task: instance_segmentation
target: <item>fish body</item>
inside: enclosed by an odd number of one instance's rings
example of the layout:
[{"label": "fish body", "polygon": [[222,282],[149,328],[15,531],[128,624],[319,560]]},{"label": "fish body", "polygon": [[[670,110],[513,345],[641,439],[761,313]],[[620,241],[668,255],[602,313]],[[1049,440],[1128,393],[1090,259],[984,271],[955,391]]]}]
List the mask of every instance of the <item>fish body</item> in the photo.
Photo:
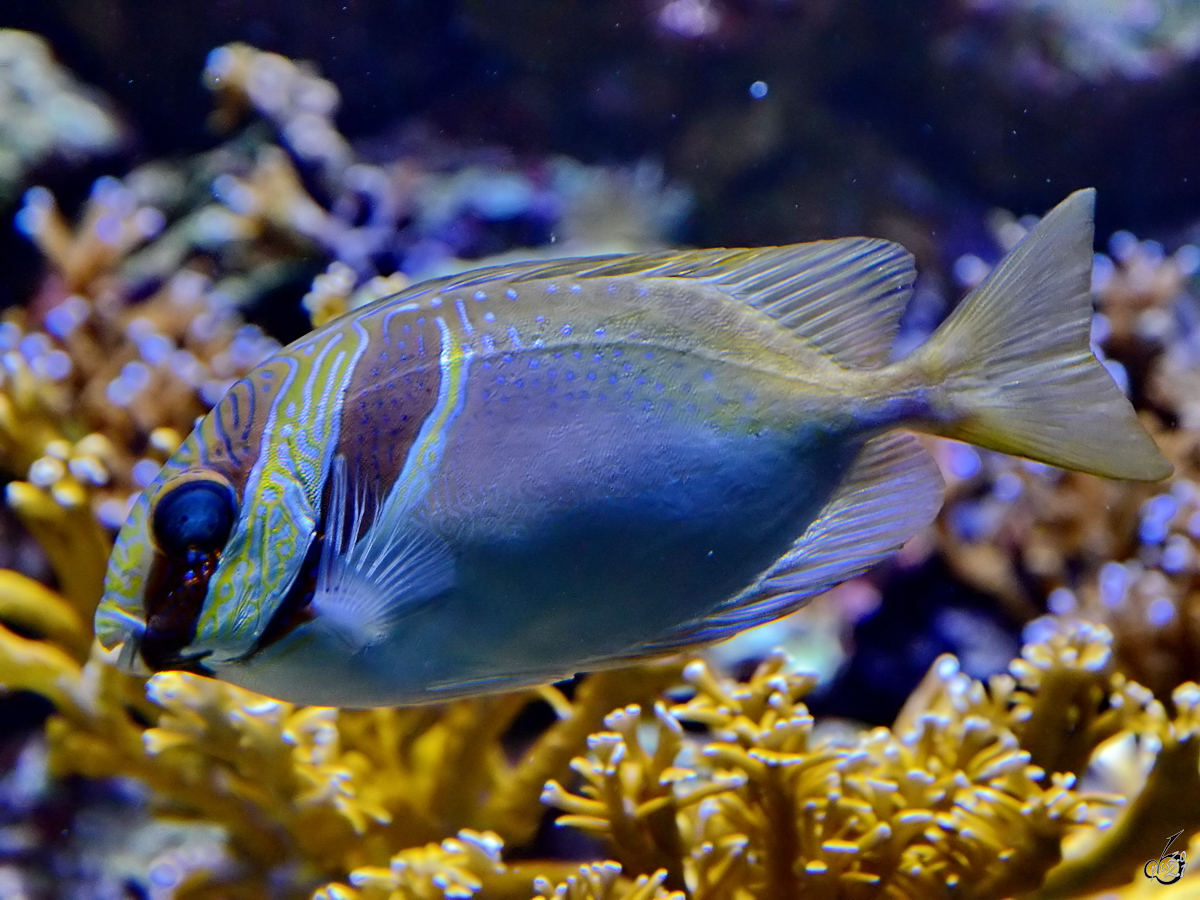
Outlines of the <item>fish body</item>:
[{"label": "fish body", "polygon": [[96,626],[99,639],[128,665],[196,669],[282,699],[347,707],[420,703],[529,685],[711,641],[783,614],[884,557],[932,520],[941,502],[941,479],[907,428],[955,437],[1112,477],[1162,478],[1169,469],[1088,347],[1092,194],[1081,191],[1050,214],[921,350],[895,363],[887,355],[915,273],[908,253],[884,240],[850,239],[759,250],[716,250],[520,264],[429,282],[337,320],[289,346],[238,383],[202,422],[135,505],[115,547]]}]

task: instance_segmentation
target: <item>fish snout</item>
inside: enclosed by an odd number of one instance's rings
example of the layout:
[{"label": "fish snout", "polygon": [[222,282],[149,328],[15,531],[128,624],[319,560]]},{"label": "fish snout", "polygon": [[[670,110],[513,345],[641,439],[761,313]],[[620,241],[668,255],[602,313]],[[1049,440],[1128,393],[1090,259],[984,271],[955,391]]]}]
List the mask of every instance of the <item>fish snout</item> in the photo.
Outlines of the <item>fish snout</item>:
[{"label": "fish snout", "polygon": [[144,623],[121,608],[118,601],[106,595],[98,609],[95,621],[95,634],[108,659],[122,671],[130,675],[147,676],[152,673],[141,657],[140,651],[145,629]]}]

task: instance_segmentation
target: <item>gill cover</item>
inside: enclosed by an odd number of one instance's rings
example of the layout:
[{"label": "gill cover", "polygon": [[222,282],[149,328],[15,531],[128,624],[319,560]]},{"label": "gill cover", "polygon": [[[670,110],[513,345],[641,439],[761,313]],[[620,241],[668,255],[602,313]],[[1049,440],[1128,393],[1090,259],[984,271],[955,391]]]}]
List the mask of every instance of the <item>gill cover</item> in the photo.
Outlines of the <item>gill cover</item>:
[{"label": "gill cover", "polygon": [[132,668],[139,654],[153,668],[217,668],[255,653],[274,616],[298,582],[318,525],[321,500],[340,424],[340,397],[366,341],[363,330],[351,324],[342,329],[318,331],[264,362],[237,383],[197,426],[136,503],[116,542],[96,622],[102,644],[111,651],[123,644],[117,660]]}]

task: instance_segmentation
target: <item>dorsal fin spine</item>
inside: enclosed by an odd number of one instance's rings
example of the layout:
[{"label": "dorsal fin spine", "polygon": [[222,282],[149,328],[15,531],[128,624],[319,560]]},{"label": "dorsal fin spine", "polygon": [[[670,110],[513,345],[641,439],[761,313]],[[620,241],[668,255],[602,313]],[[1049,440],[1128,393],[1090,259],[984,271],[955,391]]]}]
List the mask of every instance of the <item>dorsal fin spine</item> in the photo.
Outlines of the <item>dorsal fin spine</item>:
[{"label": "dorsal fin spine", "polygon": [[426,283],[382,302],[392,303],[502,280],[521,282],[568,278],[615,278],[680,279],[706,283],[774,319],[799,338],[847,366],[876,367],[886,363],[915,279],[913,257],[897,244],[871,238],[846,238],[785,246],[750,249],[715,249],[528,262],[485,269]]}]

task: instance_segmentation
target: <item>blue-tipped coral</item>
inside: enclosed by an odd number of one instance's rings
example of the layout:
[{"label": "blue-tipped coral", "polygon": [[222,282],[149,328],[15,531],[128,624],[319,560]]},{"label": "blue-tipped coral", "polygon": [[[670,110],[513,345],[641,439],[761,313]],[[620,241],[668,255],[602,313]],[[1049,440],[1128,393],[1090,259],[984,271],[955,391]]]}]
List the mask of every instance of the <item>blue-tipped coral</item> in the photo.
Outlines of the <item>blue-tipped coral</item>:
[{"label": "blue-tipped coral", "polygon": [[81,84],[55,60],[45,40],[27,32],[0,28],[0,203],[5,205],[26,181],[31,172],[53,160],[68,164],[79,164],[90,158],[115,153],[125,140],[124,130],[107,103],[97,93]]},{"label": "blue-tipped coral", "polygon": [[1008,48],[1013,75],[1034,84],[1074,79],[1086,83],[1102,83],[1117,79],[1132,81],[1163,79],[1200,56],[1200,17],[1189,0],[1102,0],[1093,3],[1076,0],[962,0],[966,17],[982,20],[978,25],[986,28],[990,20],[1003,19],[1007,35],[1014,45]]}]

